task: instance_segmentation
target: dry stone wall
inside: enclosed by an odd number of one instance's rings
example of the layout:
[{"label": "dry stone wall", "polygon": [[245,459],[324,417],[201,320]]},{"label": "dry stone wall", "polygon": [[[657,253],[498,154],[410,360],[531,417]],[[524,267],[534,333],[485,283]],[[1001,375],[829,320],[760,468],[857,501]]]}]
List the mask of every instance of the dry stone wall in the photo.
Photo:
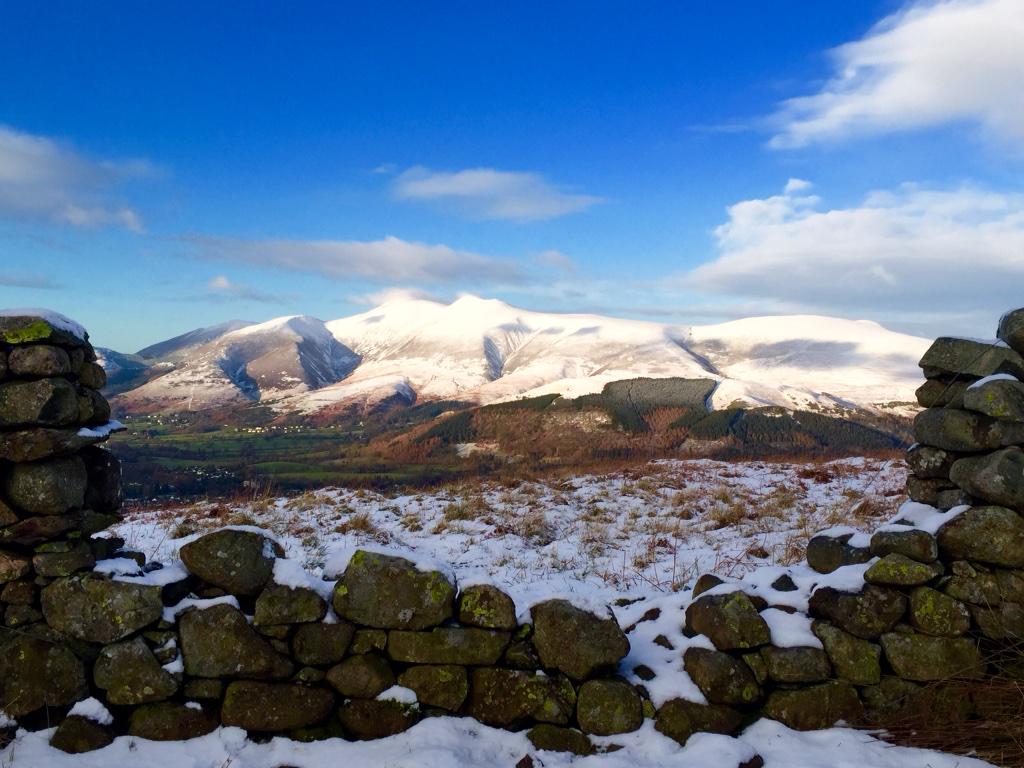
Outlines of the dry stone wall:
[{"label": "dry stone wall", "polygon": [[[85,334],[63,319],[0,316],[0,605],[0,711],[28,729],[57,725],[51,744],[70,753],[101,748],[119,734],[158,740],[198,737],[222,725],[298,739],[373,739],[395,734],[432,715],[461,715],[500,728],[527,729],[535,747],[587,754],[603,749],[590,738],[631,732],[650,717],[658,730],[682,743],[699,730],[732,734],[762,716],[798,729],[816,729],[838,722],[874,723],[930,689],[999,674],[1024,675],[1024,378],[1024,309],[1004,316],[997,344],[939,338],[921,361],[927,380],[917,393],[925,409],[914,424],[919,442],[908,452],[910,498],[896,519],[869,535],[837,528],[812,538],[804,565],[759,586],[706,574],[676,603],[674,616],[654,608],[623,630],[610,610],[590,611],[563,600],[547,600],[519,617],[509,596],[489,584],[462,587],[444,570],[382,552],[357,550],[333,583],[296,577],[273,538],[256,529],[228,528],[194,539],[180,549],[182,568],[151,563],[102,531],[115,521],[120,499],[117,461],[95,444],[106,437],[109,411],[97,391],[104,379]],[[647,639],[669,654],[671,672],[683,670],[700,693],[653,699],[648,692],[662,670],[624,662],[643,622],[668,622],[693,643],[676,649],[666,633]],[[808,628],[795,643],[786,625]]]}]

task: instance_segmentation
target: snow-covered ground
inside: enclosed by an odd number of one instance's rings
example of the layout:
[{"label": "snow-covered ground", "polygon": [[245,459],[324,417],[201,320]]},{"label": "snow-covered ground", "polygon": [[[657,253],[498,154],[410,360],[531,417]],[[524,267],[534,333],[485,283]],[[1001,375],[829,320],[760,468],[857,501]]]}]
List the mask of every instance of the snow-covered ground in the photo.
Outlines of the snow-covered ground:
[{"label": "snow-covered ground", "polygon": [[[275,564],[275,581],[316,586],[326,595],[354,547],[384,548],[415,559],[447,563],[460,584],[494,582],[511,593],[522,613],[536,602],[559,594],[595,608],[620,599],[613,612],[630,637],[632,649],[619,670],[636,683],[643,682],[656,707],[675,697],[704,701],[680,663],[684,647],[706,639],[683,637],[682,620],[694,578],[706,570],[744,581],[746,590],[766,596],[771,603],[805,610],[809,593],[823,578],[802,564],[803,546],[811,533],[842,523],[864,531],[893,516],[901,500],[905,469],[902,462],[852,459],[810,464],[660,460],[635,471],[502,486],[482,482],[399,497],[342,489],[328,489],[295,497],[131,510],[116,534],[166,567],[144,578],[157,581],[181,574],[176,551],[200,533],[227,525],[259,526],[275,535],[288,556]],[[375,742],[352,743],[335,740],[306,745],[279,738],[257,744],[236,728],[223,728],[191,742],[159,743],[124,736],[97,752],[72,757],[48,747],[49,731],[22,733],[0,753],[1,768],[105,768],[112,765],[154,768],[316,768],[333,764],[428,768],[512,767],[529,754],[535,766],[593,765],[608,768],[733,768],[760,754],[767,768],[981,768],[987,764],[973,759],[893,746],[868,733],[840,727],[800,734],[770,720],[760,720],[736,737],[698,733],[683,747],[658,733],[649,719],[638,732],[593,741],[623,749],[584,758],[535,750],[524,735],[493,729],[466,718],[428,718],[404,734]],[[765,612],[776,645],[817,645],[806,617],[777,610]],[[101,561],[96,570],[117,574],[137,571],[133,560]],[[826,578],[862,584],[863,566],[849,566]],[[798,589],[779,593],[769,585],[786,572]],[[642,681],[631,671],[642,664],[656,675]],[[673,650],[653,641],[660,634],[671,640]]]},{"label": "snow-covered ground", "polygon": [[734,768],[760,754],[766,768],[989,768],[989,764],[975,759],[892,746],[864,732],[842,728],[800,734],[770,720],[760,720],[736,738],[712,734],[695,734],[684,747],[658,733],[650,720],[636,733],[593,740],[623,746],[619,751],[582,758],[563,753],[537,752],[524,735],[490,728],[465,718],[428,718],[405,733],[378,741],[349,743],[337,739],[307,744],[276,738],[266,743],[254,743],[238,728],[221,728],[206,736],[186,742],[154,742],[123,736],[104,749],[81,755],[68,755],[47,746],[51,730],[22,735],[0,754],[0,764],[6,768],[250,768],[323,768],[327,766],[365,766],[369,768],[511,768],[529,754],[536,768],[554,768],[571,765],[591,768]]},{"label": "snow-covered ground", "polygon": [[408,495],[388,496],[365,490],[327,489],[289,498],[262,498],[233,504],[201,502],[194,505],[131,510],[117,532],[130,546],[161,562],[174,559],[182,536],[232,524],[258,525],[277,534],[290,558],[300,560],[313,574],[320,574],[331,552],[370,543],[402,548],[450,564],[462,584],[484,580],[505,588],[523,609],[539,595],[570,593],[606,600],[682,590],[704,571],[738,577],[759,566],[800,562],[809,535],[841,523],[865,530],[894,515],[902,496],[905,471],[903,462],[856,458],[823,463],[723,462],[708,460],[673,460],[653,462],[634,471],[569,477],[507,486],[476,481]]}]

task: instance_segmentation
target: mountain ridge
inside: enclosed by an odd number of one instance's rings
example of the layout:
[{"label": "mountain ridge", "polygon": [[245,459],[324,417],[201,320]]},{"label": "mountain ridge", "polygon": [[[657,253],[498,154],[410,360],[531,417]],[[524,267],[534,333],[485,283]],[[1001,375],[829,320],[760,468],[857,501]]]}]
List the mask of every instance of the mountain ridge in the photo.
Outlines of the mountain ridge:
[{"label": "mountain ridge", "polygon": [[[712,378],[719,382],[711,402],[716,409],[736,404],[833,409],[884,409],[894,403],[911,403],[920,374],[916,364],[930,340],[886,330],[879,323],[810,315],[766,316],[710,325],[676,325],[577,313],[548,313],[518,308],[495,299],[464,296],[450,303],[410,297],[394,298],[362,313],[327,321],[297,314],[255,324],[239,321],[199,329],[147,347],[131,360],[150,364],[151,379],[116,396],[115,405],[124,413],[160,413],[262,404],[281,414],[328,415],[335,411],[456,399],[484,404],[548,394],[570,397],[599,392],[608,382],[636,378]],[[145,358],[155,349],[164,355]]]}]

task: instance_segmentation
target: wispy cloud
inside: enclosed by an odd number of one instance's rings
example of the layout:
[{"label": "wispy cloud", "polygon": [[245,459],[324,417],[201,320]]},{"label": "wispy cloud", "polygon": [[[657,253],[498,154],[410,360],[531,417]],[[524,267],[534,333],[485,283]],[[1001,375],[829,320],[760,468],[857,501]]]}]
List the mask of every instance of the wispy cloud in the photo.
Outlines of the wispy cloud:
[{"label": "wispy cloud", "polygon": [[52,290],[61,287],[59,283],[48,276],[5,272],[0,272],[0,286],[19,288]]},{"label": "wispy cloud", "polygon": [[567,275],[574,275],[577,271],[577,266],[574,260],[568,255],[555,249],[551,249],[538,253],[534,260],[543,267],[557,270]]},{"label": "wispy cloud", "polygon": [[603,201],[600,197],[567,191],[553,184],[537,173],[478,168],[450,172],[433,170],[418,166],[402,172],[393,183],[393,193],[400,200],[427,201],[454,206],[455,211],[477,218],[517,220],[522,221],[552,219],[583,211]]},{"label": "wispy cloud", "polygon": [[835,71],[818,93],[785,101],[775,119],[778,131],[769,144],[777,148],[789,148],[859,136],[917,129],[955,122],[974,124],[1000,139],[1017,144],[1024,138],[1024,32],[1024,4],[1019,0],[945,0],[941,2],[916,2],[879,22],[865,37],[831,51]]},{"label": "wispy cloud", "polygon": [[987,309],[1019,305],[1024,277],[1024,197],[969,187],[934,189],[913,185],[870,193],[858,206],[829,209],[819,197],[809,193],[809,182],[791,179],[782,194],[739,202],[729,208],[727,221],[715,230],[719,256],[683,277],[681,286],[726,297],[761,301],[767,312],[802,310],[833,314],[864,314],[904,324],[938,316],[988,316]]},{"label": "wispy cloud", "polygon": [[157,171],[151,164],[140,160],[116,161],[91,159],[52,139],[19,131],[0,125],[0,218],[45,220],[80,227],[118,226],[140,233],[144,228],[139,212],[117,199],[116,188],[127,181],[153,175]]},{"label": "wispy cloud", "polygon": [[455,249],[443,244],[429,244],[407,241],[391,236],[375,241],[297,240],[276,239],[249,240],[201,235],[194,235],[179,238],[198,258],[319,274],[334,280],[361,279],[384,283],[409,282],[440,283],[520,283],[526,278],[523,270],[513,261]]},{"label": "wispy cloud", "polygon": [[234,282],[224,275],[219,275],[212,278],[206,285],[206,293],[211,296],[264,303],[280,303],[284,298],[278,295],[264,292],[245,284]]}]

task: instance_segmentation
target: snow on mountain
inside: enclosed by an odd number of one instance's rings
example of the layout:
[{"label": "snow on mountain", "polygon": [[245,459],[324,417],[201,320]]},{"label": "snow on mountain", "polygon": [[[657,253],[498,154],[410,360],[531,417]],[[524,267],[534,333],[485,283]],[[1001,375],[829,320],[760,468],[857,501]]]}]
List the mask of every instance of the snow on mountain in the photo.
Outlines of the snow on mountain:
[{"label": "snow on mountain", "polygon": [[256,402],[323,388],[344,378],[359,364],[359,356],[337,341],[326,329],[322,321],[306,316],[292,316],[232,329],[194,348],[167,373],[119,397],[118,404],[126,409],[144,412],[202,410],[215,407]]},{"label": "snow on mountain", "polygon": [[[892,332],[872,322],[813,316],[762,317],[706,326],[679,326],[583,314],[543,313],[516,308],[497,300],[465,296],[449,304],[418,298],[396,298],[366,312],[325,323],[307,316],[284,317],[215,334],[208,328],[147,349],[166,348],[176,361],[174,370],[120,397],[127,409],[184,410],[260,400],[279,411],[309,414],[340,407],[450,399],[485,403],[555,392],[572,397],[599,391],[609,382],[638,377],[712,378],[720,382],[711,402],[720,409],[736,402],[755,405],[876,407],[895,402],[911,402],[920,376],[917,363],[929,340]],[[208,339],[181,356],[185,338]]]}]

